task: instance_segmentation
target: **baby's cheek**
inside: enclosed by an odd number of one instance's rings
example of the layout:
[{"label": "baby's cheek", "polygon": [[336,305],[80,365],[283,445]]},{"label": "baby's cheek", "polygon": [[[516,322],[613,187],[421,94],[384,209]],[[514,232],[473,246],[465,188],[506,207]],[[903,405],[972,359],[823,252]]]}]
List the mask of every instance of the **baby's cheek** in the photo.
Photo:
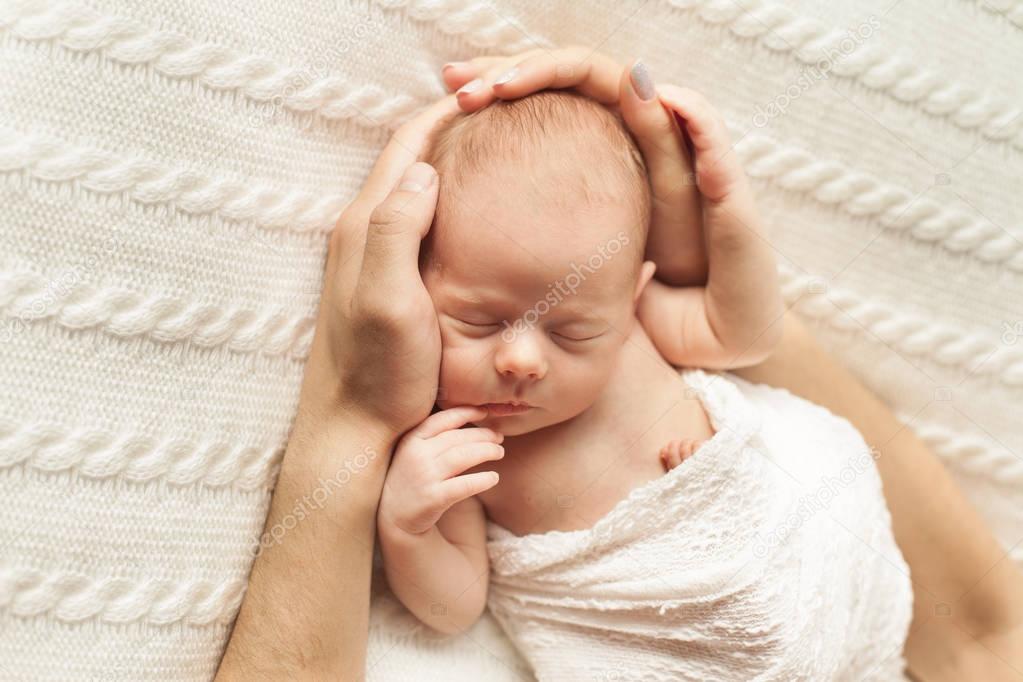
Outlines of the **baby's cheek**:
[{"label": "baby's cheek", "polygon": [[587,407],[595,401],[605,387],[615,360],[614,356],[606,357],[602,353],[583,358],[575,358],[573,362],[565,364],[563,380],[561,383],[566,404],[571,404],[574,409],[578,409],[582,406]]},{"label": "baby's cheek", "polygon": [[482,373],[488,367],[477,346],[456,341],[445,345],[442,334],[442,351],[440,371],[438,400],[445,406],[478,400],[485,396],[475,396],[481,385]]}]

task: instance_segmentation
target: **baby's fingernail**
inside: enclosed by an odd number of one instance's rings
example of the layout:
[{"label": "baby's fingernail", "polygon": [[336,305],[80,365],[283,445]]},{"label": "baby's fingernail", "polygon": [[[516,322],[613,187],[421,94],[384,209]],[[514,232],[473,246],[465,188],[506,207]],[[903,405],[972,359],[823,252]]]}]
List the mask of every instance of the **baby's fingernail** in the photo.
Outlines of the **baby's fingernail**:
[{"label": "baby's fingernail", "polygon": [[499,85],[507,83],[514,79],[518,74],[518,68],[512,68],[497,78],[494,82],[495,85]]},{"label": "baby's fingernail", "polygon": [[442,68],[442,73],[445,72],[451,68],[460,67],[465,65],[465,62],[450,62],[445,64]]},{"label": "baby's fingernail", "polygon": [[457,94],[467,94],[472,93],[478,90],[482,85],[482,80],[479,78],[477,78],[467,83],[457,90]]},{"label": "baby's fingernail", "polygon": [[630,81],[635,91],[642,101],[648,101],[653,99],[656,93],[653,82],[650,76],[648,69],[642,61],[637,60],[630,71]]}]

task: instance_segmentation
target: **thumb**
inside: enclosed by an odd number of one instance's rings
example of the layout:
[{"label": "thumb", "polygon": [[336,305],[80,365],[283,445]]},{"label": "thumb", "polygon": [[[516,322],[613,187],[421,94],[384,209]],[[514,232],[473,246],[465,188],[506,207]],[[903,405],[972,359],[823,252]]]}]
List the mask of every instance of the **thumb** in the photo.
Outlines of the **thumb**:
[{"label": "thumb", "polygon": [[438,188],[437,174],[433,167],[423,162],[416,162],[408,168],[394,189],[371,213],[368,226],[359,284],[359,292],[383,302],[403,301],[410,278],[418,278],[418,259],[421,242],[430,229],[436,205]]}]

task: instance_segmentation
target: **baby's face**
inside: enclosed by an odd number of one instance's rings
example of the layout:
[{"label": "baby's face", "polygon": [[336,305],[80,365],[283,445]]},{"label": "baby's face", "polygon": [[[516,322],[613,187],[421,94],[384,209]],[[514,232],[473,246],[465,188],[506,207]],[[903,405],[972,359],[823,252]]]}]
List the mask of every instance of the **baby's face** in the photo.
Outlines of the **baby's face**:
[{"label": "baby's face", "polygon": [[639,276],[635,263],[643,248],[632,225],[636,214],[619,198],[605,194],[606,200],[565,202],[531,201],[538,194],[528,189],[535,180],[509,174],[509,178],[472,181],[449,205],[439,206],[432,257],[422,274],[437,311],[442,339],[439,404],[442,409],[465,404],[489,406],[491,414],[481,423],[507,435],[518,435],[571,419],[591,406],[606,385],[633,322]]}]

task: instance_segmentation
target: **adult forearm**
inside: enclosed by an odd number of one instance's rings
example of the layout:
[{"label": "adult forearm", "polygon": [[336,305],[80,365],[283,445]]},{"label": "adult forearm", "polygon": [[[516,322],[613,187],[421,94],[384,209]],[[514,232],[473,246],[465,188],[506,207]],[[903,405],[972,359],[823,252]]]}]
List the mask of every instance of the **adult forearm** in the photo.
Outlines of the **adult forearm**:
[{"label": "adult forearm", "polygon": [[317,414],[302,410],[296,418],[242,606],[218,673],[217,680],[309,679],[356,680],[364,678],[371,573],[376,509],[395,437],[383,428],[343,413]]},{"label": "adult forearm", "polygon": [[1023,623],[1023,578],[936,458],[910,428],[900,423],[888,408],[818,345],[799,320],[789,313],[782,342],[774,354],[762,364],[735,372],[748,380],[783,387],[848,419],[880,453],[877,463],[892,518],[895,537],[911,569],[914,586],[914,620],[906,650],[910,670],[921,679],[943,679],[962,662],[961,657],[979,639],[999,637]]}]

